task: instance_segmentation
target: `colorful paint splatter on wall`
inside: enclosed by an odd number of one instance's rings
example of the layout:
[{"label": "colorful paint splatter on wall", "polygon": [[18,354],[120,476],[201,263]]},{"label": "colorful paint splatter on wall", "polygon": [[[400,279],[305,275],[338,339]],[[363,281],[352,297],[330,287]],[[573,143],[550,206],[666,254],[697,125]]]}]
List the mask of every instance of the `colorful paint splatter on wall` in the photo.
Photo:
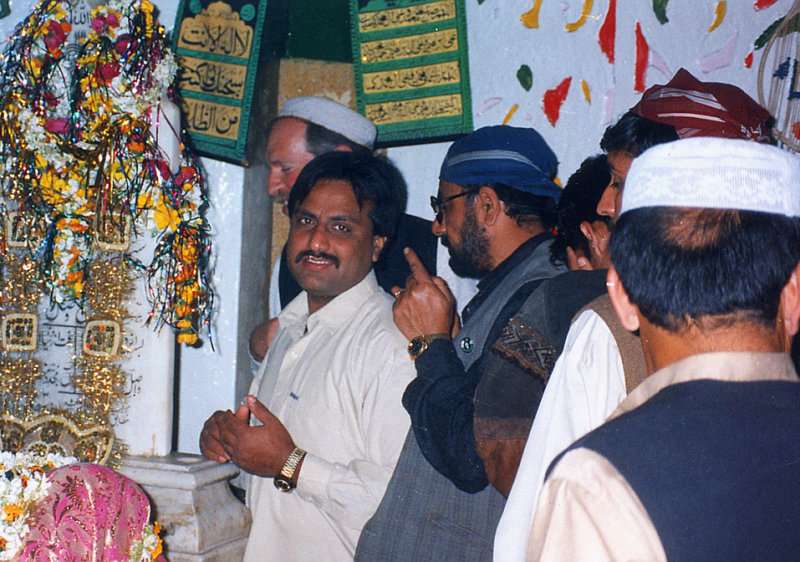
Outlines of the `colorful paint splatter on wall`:
[{"label": "colorful paint splatter on wall", "polygon": [[646,74],[646,70],[648,65],[649,55],[649,46],[642,32],[640,22],[636,23],[636,52],[634,88],[635,92],[644,92],[645,88]]},{"label": "colorful paint splatter on wall", "polygon": [[519,106],[518,104],[514,104],[506,115],[502,122],[502,125],[506,125],[510,121],[512,117],[515,113],[518,110]]},{"label": "colorful paint splatter on wall", "polygon": [[733,59],[738,38],[738,32],[734,32],[724,46],[717,50],[701,58],[697,63],[702,72],[709,72],[730,65]]},{"label": "colorful paint splatter on wall", "polygon": [[502,101],[502,97],[490,97],[485,100],[477,107],[475,111],[477,116],[481,115],[489,109],[497,105]]},{"label": "colorful paint splatter on wall", "polygon": [[546,91],[543,97],[543,109],[549,123],[554,127],[559,119],[560,109],[567,96],[571,83],[571,77],[567,77],[553,89]]},{"label": "colorful paint splatter on wall", "polygon": [[578,20],[572,23],[566,24],[565,28],[567,32],[574,32],[585,24],[589,14],[593,6],[593,0],[584,0],[582,9],[581,14]]},{"label": "colorful paint splatter on wall", "polygon": [[521,65],[516,74],[518,80],[520,84],[526,91],[530,91],[532,86],[532,82],[533,78],[531,68],[527,65]]},{"label": "colorful paint splatter on wall", "polygon": [[615,37],[616,33],[616,0],[609,0],[609,5],[607,13],[598,33],[598,40],[601,50],[606,56],[610,64],[614,64]]},{"label": "colorful paint splatter on wall", "polygon": [[724,0],[720,0],[717,4],[715,8],[714,15],[714,20],[710,27],[708,28],[708,32],[710,32],[717,28],[722,22],[725,16],[727,8],[727,2]]},{"label": "colorful paint splatter on wall", "polygon": [[534,0],[532,9],[525,13],[520,16],[520,19],[525,26],[529,28],[539,28],[539,13],[541,5],[543,0]]},{"label": "colorful paint splatter on wall", "polygon": [[668,18],[666,14],[667,5],[669,0],[653,0],[653,10],[655,14],[657,19],[662,25],[668,22]]},{"label": "colorful paint splatter on wall", "polygon": [[754,9],[758,11],[758,10],[762,10],[771,6],[777,2],[777,0],[757,0],[754,5]]},{"label": "colorful paint splatter on wall", "polygon": [[586,81],[585,80],[581,80],[580,84],[585,98],[590,105],[591,103],[591,92],[589,87]]}]

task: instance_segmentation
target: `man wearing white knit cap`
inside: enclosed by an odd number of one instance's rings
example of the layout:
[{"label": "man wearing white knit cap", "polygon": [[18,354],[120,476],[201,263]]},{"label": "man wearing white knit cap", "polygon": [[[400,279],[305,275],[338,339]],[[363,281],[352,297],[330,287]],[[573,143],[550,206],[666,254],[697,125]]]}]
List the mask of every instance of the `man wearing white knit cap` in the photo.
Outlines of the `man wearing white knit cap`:
[{"label": "man wearing white knit cap", "polygon": [[621,214],[610,242],[612,265],[607,286],[616,312],[626,330],[639,331],[650,376],[628,395],[604,425],[584,436],[553,461],[538,503],[527,556],[534,560],[795,560],[800,546],[800,385],[788,353],[800,322],[800,159],[778,148],[740,140],[696,138],[655,146],[633,161],[622,197]]},{"label": "man wearing white knit cap", "polygon": [[[332,151],[345,151],[371,153],[374,148],[377,132],[375,125],[362,115],[330,99],[311,96],[290,98],[283,106],[268,127],[266,156],[269,173],[267,189],[270,196],[287,211],[285,205],[297,177],[303,168],[316,157]],[[395,285],[403,286],[410,272],[402,249],[407,246],[414,250],[428,269],[446,280],[460,302],[467,302],[475,291],[473,280],[461,280],[447,267],[447,250],[440,246],[431,231],[431,221],[404,213],[400,220],[394,240],[375,268],[379,285],[388,292]],[[273,320],[262,323],[253,330],[249,345],[250,353],[255,361],[254,371],[266,353],[272,332],[277,326],[275,319],[283,308],[302,291],[291,276],[283,253],[272,271],[269,296],[269,315]]]}]

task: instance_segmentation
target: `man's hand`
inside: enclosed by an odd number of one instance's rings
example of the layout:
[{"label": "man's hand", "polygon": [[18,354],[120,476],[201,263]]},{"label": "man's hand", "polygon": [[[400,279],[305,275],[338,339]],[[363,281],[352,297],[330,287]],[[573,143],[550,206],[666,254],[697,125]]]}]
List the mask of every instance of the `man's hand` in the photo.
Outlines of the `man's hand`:
[{"label": "man's hand", "polygon": [[410,340],[418,336],[440,333],[453,334],[458,331],[458,318],[455,308],[455,299],[443,279],[436,277],[431,277],[420,259],[412,249],[405,247],[404,252],[412,273],[407,280],[405,289],[394,287],[391,292],[397,297],[393,307],[394,321],[402,333]]},{"label": "man's hand", "polygon": [[[293,440],[279,419],[254,397],[249,395],[245,403],[239,407],[235,414],[230,412],[217,412],[223,414],[217,420],[219,443],[228,459],[246,472],[263,477],[273,477],[280,472],[289,456],[295,447]],[[264,425],[250,426],[247,421],[250,413]]]},{"label": "man's hand", "polygon": [[592,270],[594,269],[589,259],[582,255],[578,255],[571,246],[567,246],[566,250],[567,254],[568,270]]},{"label": "man's hand", "polygon": [[202,454],[207,458],[220,463],[224,463],[230,460],[221,444],[219,435],[220,423],[227,416],[232,416],[231,411],[216,411],[205,423],[200,436],[200,449]]},{"label": "man's hand", "polygon": [[251,355],[256,361],[261,362],[264,358],[276,334],[279,327],[279,322],[277,318],[272,318],[269,321],[262,323],[255,327],[251,333],[249,343],[249,350]]}]

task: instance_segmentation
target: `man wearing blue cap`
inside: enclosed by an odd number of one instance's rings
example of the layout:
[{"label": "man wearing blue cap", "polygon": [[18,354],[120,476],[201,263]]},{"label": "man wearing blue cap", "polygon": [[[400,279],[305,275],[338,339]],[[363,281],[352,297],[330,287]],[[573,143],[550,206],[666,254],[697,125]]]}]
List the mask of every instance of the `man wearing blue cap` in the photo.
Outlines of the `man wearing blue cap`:
[{"label": "man wearing blue cap", "polygon": [[[498,126],[482,128],[452,144],[441,169],[438,196],[431,199],[436,218],[432,229],[450,252],[450,265],[458,275],[479,278],[478,293],[462,311],[463,326],[459,327],[453,298],[442,279],[430,276],[411,249],[405,252],[412,271],[404,289],[395,288],[394,321],[409,341],[409,353],[418,374],[403,394],[403,404],[412,418],[412,427],[382,503],[362,533],[355,559],[365,560],[414,560],[418,559],[491,560],[493,533],[503,507],[503,497],[491,487],[475,445],[473,399],[493,344],[515,312],[542,281],[564,271],[550,262],[551,231],[560,190],[553,182],[558,160],[539,134],[531,129]],[[533,380],[538,389],[531,405],[535,411],[545,380]]]}]

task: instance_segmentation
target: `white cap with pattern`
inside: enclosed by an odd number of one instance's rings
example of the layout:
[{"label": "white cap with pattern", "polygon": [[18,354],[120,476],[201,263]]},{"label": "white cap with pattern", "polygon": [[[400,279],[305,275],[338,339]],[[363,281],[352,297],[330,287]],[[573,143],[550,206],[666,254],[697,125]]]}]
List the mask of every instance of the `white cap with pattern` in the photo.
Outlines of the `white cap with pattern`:
[{"label": "white cap with pattern", "polygon": [[355,143],[373,149],[377,133],[376,126],[364,116],[336,102],[326,98],[309,96],[290,98],[279,111],[278,117],[295,117],[316,124],[341,135]]},{"label": "white cap with pattern", "polygon": [[726,209],[764,212],[792,217],[800,217],[800,157],[776,147],[745,140],[703,137],[685,139],[653,146],[633,161],[626,179],[622,196],[621,214],[634,209],[657,206]]}]

